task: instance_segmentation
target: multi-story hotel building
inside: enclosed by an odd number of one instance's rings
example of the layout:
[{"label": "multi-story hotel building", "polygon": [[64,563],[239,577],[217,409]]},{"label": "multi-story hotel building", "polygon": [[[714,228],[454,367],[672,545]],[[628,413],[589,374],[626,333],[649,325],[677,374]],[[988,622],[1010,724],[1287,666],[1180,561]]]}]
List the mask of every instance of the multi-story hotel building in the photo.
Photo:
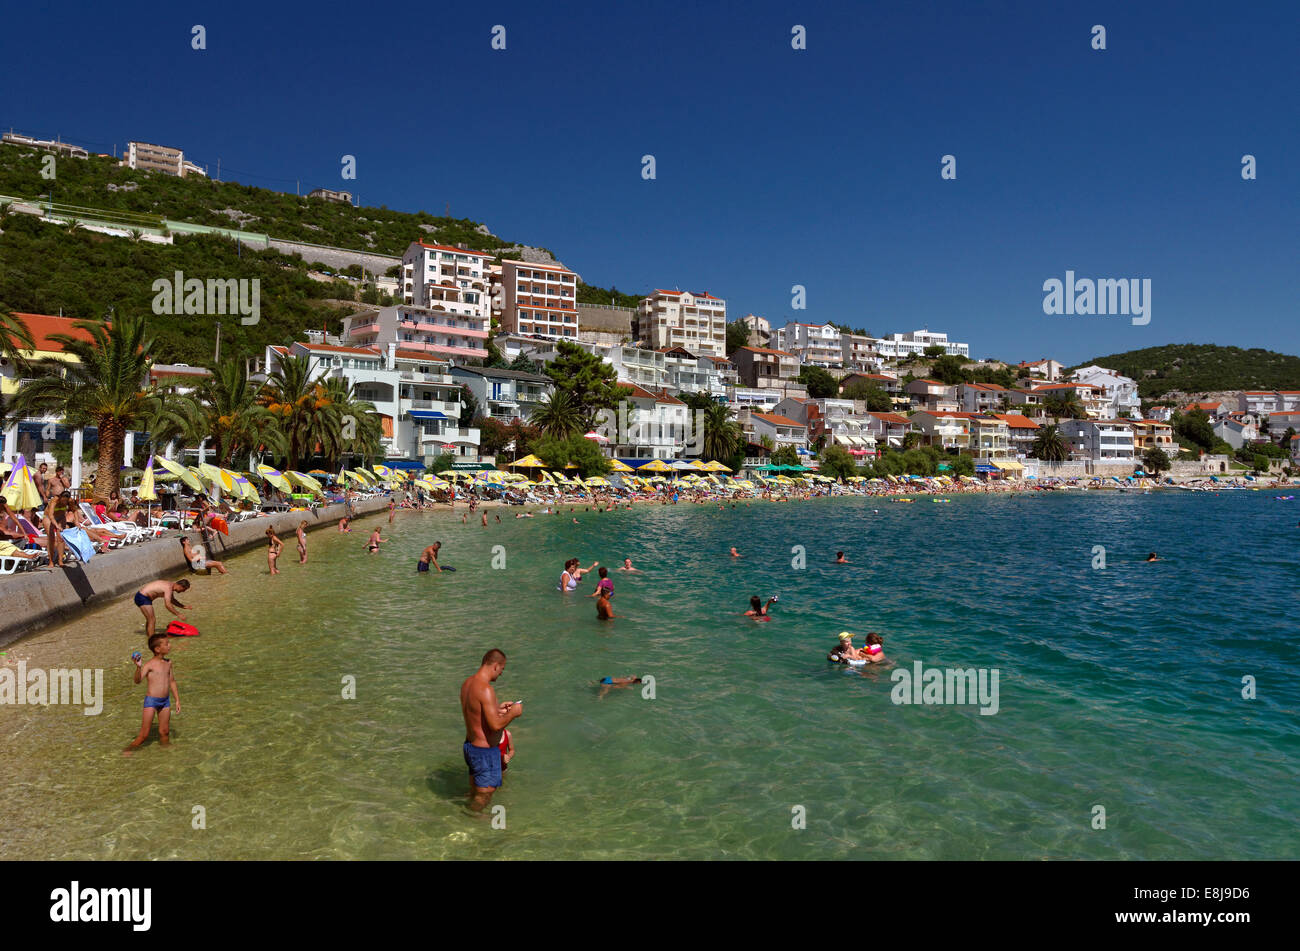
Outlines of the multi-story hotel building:
[{"label": "multi-story hotel building", "polygon": [[[346,346],[383,348],[392,342],[405,351],[422,352],[439,359],[462,358],[484,359],[487,355],[488,319],[486,314],[456,312],[447,304],[430,307],[399,305],[366,309],[343,319],[342,341]],[[459,305],[462,310],[469,305]]]},{"label": "multi-story hotel building", "polygon": [[490,314],[488,261],[486,254],[461,248],[413,242],[402,257],[402,298],[407,304],[479,321],[486,332]]},{"label": "multi-story hotel building", "polygon": [[182,150],[153,144],[133,141],[129,142],[125,163],[129,168],[156,171],[179,177],[186,175],[186,164]]},{"label": "multi-story hotel building", "polygon": [[774,333],[775,348],[798,356],[801,363],[823,367],[840,366],[843,361],[843,351],[840,331],[828,324],[822,325],[791,321]]},{"label": "multi-story hotel building", "polygon": [[726,302],[709,294],[657,289],[652,295],[642,300],[633,321],[633,335],[638,342],[651,349],[680,346],[698,356],[707,355],[726,356]]},{"label": "multi-story hotel building", "polygon": [[576,298],[576,288],[581,276],[558,265],[531,264],[523,261],[504,260],[499,267],[493,266],[492,281],[493,314],[499,317],[499,328],[502,332],[541,336],[546,338],[576,340],[579,332],[579,320]]}]

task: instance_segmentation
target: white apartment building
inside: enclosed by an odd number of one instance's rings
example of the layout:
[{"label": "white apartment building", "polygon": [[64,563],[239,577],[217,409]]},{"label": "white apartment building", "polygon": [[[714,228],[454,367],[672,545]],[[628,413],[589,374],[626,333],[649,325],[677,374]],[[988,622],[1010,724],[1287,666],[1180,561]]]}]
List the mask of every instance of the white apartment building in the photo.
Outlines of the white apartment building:
[{"label": "white apartment building", "polygon": [[[721,365],[708,358],[701,358],[681,347],[654,350],[627,344],[607,345],[576,340],[571,342],[582,349],[599,357],[614,368],[619,383],[634,384],[651,391],[665,390],[673,394],[687,392],[706,392],[718,400],[727,394],[726,377],[734,372],[723,358]],[[504,334],[496,338],[495,343],[509,361],[521,353],[539,363],[550,363],[559,353],[551,341]]]},{"label": "white apartment building", "polygon": [[1018,364],[1017,369],[1021,371],[1022,376],[1054,383],[1060,381],[1064,370],[1064,365],[1057,361],[1045,358],[1037,361],[1026,361]]},{"label": "white apartment building", "polygon": [[738,419],[749,443],[756,445],[760,444],[764,436],[769,437],[778,449],[788,445],[797,448],[807,448],[807,426],[797,421],[774,412],[761,412],[751,409],[742,409],[738,415]]},{"label": "white apartment building", "polygon": [[633,321],[633,333],[636,340],[649,349],[680,346],[697,355],[726,356],[726,302],[704,292],[686,292],[657,289],[652,295],[642,300]]},{"label": "white apartment building", "polygon": [[404,254],[401,267],[403,300],[410,305],[470,319],[486,332],[490,316],[488,257],[484,253],[453,247],[412,242]]},{"label": "white apartment building", "polygon": [[1093,365],[1074,370],[1070,377],[1071,381],[1102,387],[1110,405],[1105,415],[1112,418],[1127,414],[1137,419],[1141,414],[1141,402],[1138,392],[1138,387],[1135,381],[1112,370]]},{"label": "white apartment building", "polygon": [[503,423],[525,420],[550,397],[554,387],[551,380],[543,375],[514,370],[480,366],[472,367],[453,366],[449,371],[453,379],[468,386],[477,401],[481,413]]},{"label": "white apartment building", "polygon": [[982,383],[972,383],[958,385],[958,396],[963,412],[1000,412],[1010,400],[1010,391],[998,385]]},{"label": "white apartment building", "polygon": [[576,287],[581,279],[579,275],[559,265],[531,264],[523,261],[503,260],[500,265],[491,267],[491,296],[495,315],[499,317],[499,328],[502,332],[541,336],[547,338],[576,340],[579,333],[579,316],[576,298]]},{"label": "white apartment building", "polygon": [[841,333],[840,338],[841,346],[840,365],[849,369],[861,371],[874,371],[883,367],[884,360],[878,349],[878,341],[874,338],[857,334]]},{"label": "white apartment building", "polygon": [[1116,419],[1061,420],[1060,429],[1063,437],[1070,446],[1072,459],[1095,462],[1134,462],[1134,430],[1128,421]]},{"label": "white apartment building", "polygon": [[919,434],[921,444],[934,446],[943,449],[966,450],[970,448],[970,426],[967,416],[956,412],[933,410],[924,410],[914,413],[909,420],[912,430]]},{"label": "white apartment building", "polygon": [[939,333],[919,330],[906,333],[895,333],[877,341],[877,348],[881,356],[894,359],[911,356],[922,355],[928,346],[942,346],[946,354],[966,357],[970,356],[969,344],[949,341],[946,333]]},{"label": "white apartment building", "polygon": [[450,364],[422,351],[403,350],[391,341],[382,348],[347,346],[325,342],[321,335],[312,332],[313,341],[296,342],[289,347],[267,347],[264,364],[268,373],[275,369],[283,357],[308,357],[313,375],[323,380],[333,377],[349,380],[357,397],[373,404],[381,425],[381,444],[387,457],[420,461],[429,466],[438,455],[451,454],[464,462],[478,459],[479,429],[460,426],[461,384],[449,374]]},{"label": "white apartment building", "polygon": [[607,446],[612,456],[635,466],[634,460],[667,459],[679,458],[692,440],[691,419],[686,404],[664,391],[653,392],[642,387],[629,384],[632,391],[611,411],[603,411],[596,430],[610,441]]},{"label": "white apartment building", "polygon": [[486,313],[475,313],[472,306],[463,304],[464,313],[441,304],[428,307],[407,304],[370,308],[344,318],[342,340],[346,346],[383,348],[393,342],[401,349],[426,353],[432,358],[449,359],[458,358],[483,359],[487,357],[488,318]]},{"label": "white apartment building", "polygon": [[829,324],[822,325],[798,322],[790,322],[775,332],[775,348],[792,354],[799,358],[800,363],[822,367],[841,366],[843,359],[843,350],[840,331]]},{"label": "white apartment building", "polygon": [[179,177],[186,175],[186,164],[182,150],[148,143],[132,141],[128,143],[127,151],[123,164],[132,169],[156,171]]}]

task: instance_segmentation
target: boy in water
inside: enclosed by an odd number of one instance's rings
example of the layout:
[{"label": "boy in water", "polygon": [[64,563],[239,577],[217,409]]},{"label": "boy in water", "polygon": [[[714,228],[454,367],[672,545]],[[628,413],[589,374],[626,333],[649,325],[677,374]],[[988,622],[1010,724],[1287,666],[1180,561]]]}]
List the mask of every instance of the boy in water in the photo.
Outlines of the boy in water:
[{"label": "boy in water", "polygon": [[169,694],[175,697],[175,710],[180,713],[180,702],[177,682],[167,656],[170,650],[170,638],[163,634],[155,634],[150,637],[148,644],[153,653],[153,659],[143,664],[138,656],[133,658],[135,664],[134,683],[139,684],[143,678],[147,678],[147,695],[144,703],[142,724],[139,734],[125,749],[126,754],[140,746],[148,737],[156,712],[158,716],[159,738],[160,745],[169,746],[169,724],[172,704]]},{"label": "boy in water", "polygon": [[380,530],[377,526],[373,531],[368,542],[368,550],[372,555],[378,551],[381,543],[385,540],[380,537]]}]

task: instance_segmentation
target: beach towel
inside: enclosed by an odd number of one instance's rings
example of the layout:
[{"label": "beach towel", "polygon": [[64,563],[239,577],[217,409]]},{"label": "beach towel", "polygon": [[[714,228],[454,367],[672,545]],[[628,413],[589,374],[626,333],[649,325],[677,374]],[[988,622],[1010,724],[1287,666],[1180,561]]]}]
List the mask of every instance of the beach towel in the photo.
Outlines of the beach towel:
[{"label": "beach towel", "polygon": [[61,534],[65,542],[77,555],[82,562],[88,562],[95,553],[94,546],[86,532],[80,528],[65,529]]}]

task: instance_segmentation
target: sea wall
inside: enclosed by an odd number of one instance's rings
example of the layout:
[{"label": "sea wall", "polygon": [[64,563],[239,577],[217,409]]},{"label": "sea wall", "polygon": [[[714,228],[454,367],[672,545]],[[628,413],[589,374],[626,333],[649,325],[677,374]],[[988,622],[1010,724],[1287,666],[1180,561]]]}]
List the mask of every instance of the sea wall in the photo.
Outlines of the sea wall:
[{"label": "sea wall", "polygon": [[[147,582],[161,578],[178,578],[190,573],[176,534],[95,556],[85,565],[0,576],[0,601],[5,609],[0,614],[0,646],[54,624],[69,621],[120,596],[129,595]],[[209,555],[217,561],[265,544],[265,529],[271,525],[285,541],[291,538],[301,518],[309,519],[308,532],[336,524],[347,511],[343,503],[321,507],[313,513],[290,512],[233,524],[228,537],[219,535]],[[386,510],[389,501],[382,498],[353,503],[358,516]],[[193,542],[198,533],[190,533]]]}]

